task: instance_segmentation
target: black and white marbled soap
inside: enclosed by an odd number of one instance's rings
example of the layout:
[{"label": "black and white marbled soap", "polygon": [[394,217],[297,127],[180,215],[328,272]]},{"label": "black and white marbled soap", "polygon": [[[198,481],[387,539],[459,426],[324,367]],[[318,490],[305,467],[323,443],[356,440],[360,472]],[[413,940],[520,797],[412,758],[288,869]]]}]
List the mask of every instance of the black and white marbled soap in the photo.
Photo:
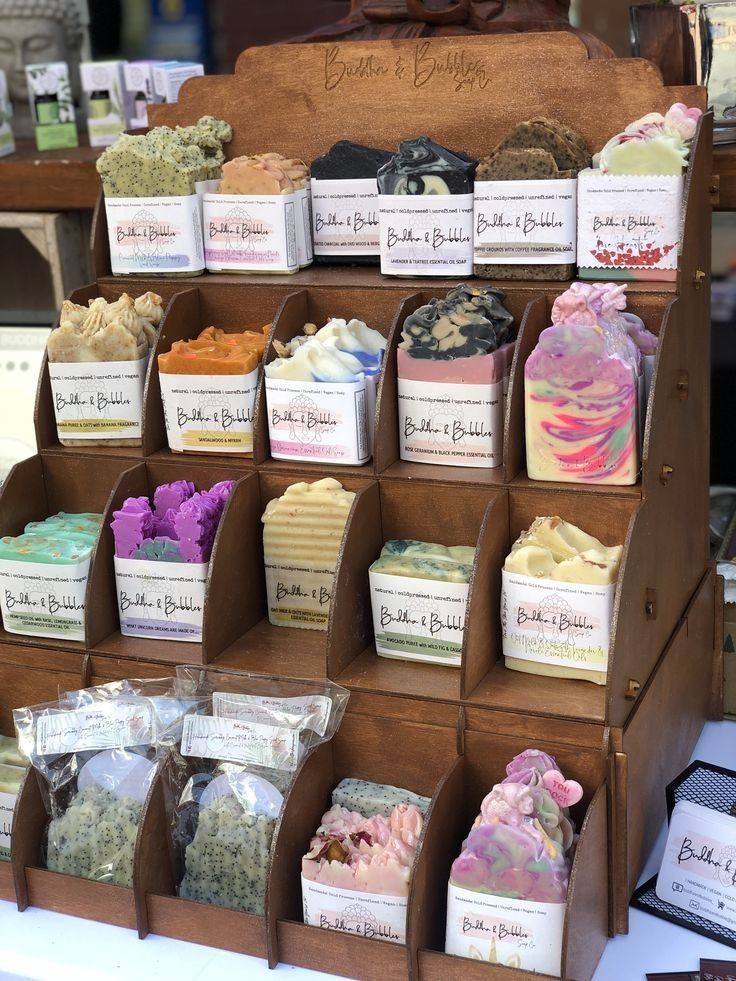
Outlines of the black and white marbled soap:
[{"label": "black and white marbled soap", "polygon": [[436,143],[426,136],[420,136],[414,139],[402,141],[397,152],[378,172],[378,186],[380,194],[405,195],[452,195],[473,193],[474,172],[478,163],[461,152],[451,151]]},{"label": "black and white marbled soap", "polygon": [[377,208],[376,204],[377,188],[376,179],[378,170],[392,158],[391,152],[341,139],[311,163],[313,224],[315,251],[315,262],[325,264],[377,264],[379,260]]}]

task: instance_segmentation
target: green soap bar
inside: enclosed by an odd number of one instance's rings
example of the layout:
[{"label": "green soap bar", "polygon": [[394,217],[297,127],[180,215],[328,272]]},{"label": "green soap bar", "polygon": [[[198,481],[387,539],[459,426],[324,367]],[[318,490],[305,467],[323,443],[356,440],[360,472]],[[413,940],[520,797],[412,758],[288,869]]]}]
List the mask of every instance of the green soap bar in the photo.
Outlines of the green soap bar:
[{"label": "green soap bar", "polygon": [[102,524],[102,515],[94,514],[66,514],[62,513],[39,521],[30,522],[25,526],[24,534],[33,534],[52,535],[57,532],[74,533],[81,533],[96,536]]},{"label": "green soap bar", "polygon": [[19,767],[4,765],[0,765],[0,792],[13,794],[17,794],[21,784],[25,775],[25,770]]},{"label": "green soap bar", "polygon": [[473,565],[476,548],[469,546],[444,546],[439,544],[422,542],[415,540],[393,540],[385,543],[380,555],[399,555],[429,557],[439,559],[451,559],[457,562]]},{"label": "green soap bar", "polygon": [[76,564],[90,557],[95,540],[93,536],[83,534],[64,536],[63,533],[50,536],[35,534],[8,536],[0,539],[0,559],[24,562],[34,562],[63,565]]},{"label": "green soap bar", "polygon": [[0,764],[8,765],[23,768],[27,766],[27,760],[23,757],[18,748],[17,740],[13,737],[0,735]]},{"label": "green soap bar", "polygon": [[195,166],[185,165],[167,149],[158,149],[146,144],[143,137],[122,137],[106,150],[97,161],[97,169],[101,176],[105,193],[108,197],[150,197],[183,196],[195,193],[194,184],[203,165]]},{"label": "green soap bar", "polygon": [[382,555],[370,566],[370,571],[387,575],[450,582],[469,583],[473,568],[471,564],[415,556],[389,555]]}]

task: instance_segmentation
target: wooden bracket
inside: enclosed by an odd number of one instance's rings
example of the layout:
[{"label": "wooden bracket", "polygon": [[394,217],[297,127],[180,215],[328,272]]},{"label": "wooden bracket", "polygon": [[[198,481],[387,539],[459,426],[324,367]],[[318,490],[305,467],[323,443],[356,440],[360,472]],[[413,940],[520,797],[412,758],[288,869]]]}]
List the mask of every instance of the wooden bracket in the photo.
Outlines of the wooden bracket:
[{"label": "wooden bracket", "polygon": [[697,269],[694,275],[693,284],[695,289],[700,289],[702,285],[702,281],[706,278],[707,274],[704,270]]},{"label": "wooden bracket", "polygon": [[626,687],[625,697],[630,700],[635,700],[638,696],[642,686],[638,680],[634,679],[629,679]]},{"label": "wooden bracket", "polygon": [[678,397],[681,401],[686,401],[689,396],[689,373],[685,370],[681,370],[678,375],[678,379],[676,385]]},{"label": "wooden bracket", "polygon": [[645,591],[645,611],[647,620],[656,620],[657,616],[657,593],[656,589],[648,588]]},{"label": "wooden bracket", "polygon": [[674,468],[667,464],[662,464],[660,469],[660,473],[659,480],[662,485],[666,485],[674,472]]}]

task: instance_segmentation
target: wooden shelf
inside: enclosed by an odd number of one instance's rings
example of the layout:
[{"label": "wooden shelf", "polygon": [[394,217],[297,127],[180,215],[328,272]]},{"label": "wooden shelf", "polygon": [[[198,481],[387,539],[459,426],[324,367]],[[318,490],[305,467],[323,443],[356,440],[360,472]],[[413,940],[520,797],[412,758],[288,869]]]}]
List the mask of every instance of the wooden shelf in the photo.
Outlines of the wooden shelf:
[{"label": "wooden shelf", "polygon": [[216,659],[215,666],[223,669],[227,668],[303,678],[324,677],[326,670],[326,653],[327,635],[325,631],[309,630],[271,625],[267,616],[232,644]]},{"label": "wooden shelf", "polygon": [[34,140],[18,140],[16,144],[16,153],[0,159],[0,211],[64,211],[94,208],[100,191],[100,180],[95,167],[96,161],[103,149],[84,145],[74,148],[38,152]]},{"label": "wooden shelf", "polygon": [[385,694],[400,694],[424,699],[455,700],[460,699],[460,672],[458,668],[380,657],[376,653],[374,644],[361,653],[337,678],[337,682],[349,688]]}]

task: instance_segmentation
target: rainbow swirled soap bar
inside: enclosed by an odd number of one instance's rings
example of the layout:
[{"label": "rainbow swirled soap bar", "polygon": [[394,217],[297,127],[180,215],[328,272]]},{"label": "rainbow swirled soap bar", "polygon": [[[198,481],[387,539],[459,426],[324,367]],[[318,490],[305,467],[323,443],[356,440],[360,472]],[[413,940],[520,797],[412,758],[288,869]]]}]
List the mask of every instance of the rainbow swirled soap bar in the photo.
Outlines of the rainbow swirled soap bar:
[{"label": "rainbow swirled soap bar", "polygon": [[639,468],[638,425],[641,353],[627,331],[627,322],[618,311],[601,310],[601,300],[611,288],[597,284],[574,284],[554,303],[553,325],[543,331],[525,366],[526,455],[528,477],[536,480],[627,485],[635,483]]}]

